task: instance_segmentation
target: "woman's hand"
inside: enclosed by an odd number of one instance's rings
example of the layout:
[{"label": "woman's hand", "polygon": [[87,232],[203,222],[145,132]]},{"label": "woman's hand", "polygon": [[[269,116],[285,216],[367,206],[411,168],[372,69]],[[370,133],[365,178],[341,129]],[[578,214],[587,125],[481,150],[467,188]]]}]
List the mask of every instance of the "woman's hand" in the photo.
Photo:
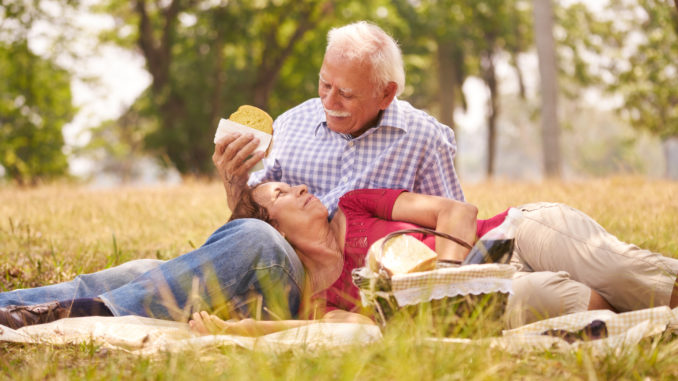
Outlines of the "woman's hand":
[{"label": "woman's hand", "polygon": [[189,324],[192,330],[203,335],[212,334],[228,334],[246,336],[258,336],[256,326],[256,321],[252,319],[245,319],[238,321],[225,321],[214,315],[212,315],[205,311],[201,311],[193,314]]},{"label": "woman's hand", "polygon": [[321,320],[322,322],[337,323],[355,323],[362,324],[375,325],[374,321],[372,321],[369,317],[359,314],[342,310],[337,309],[326,313]]},{"label": "woman's hand", "polygon": [[[224,321],[216,316],[210,314],[205,311],[201,311],[193,314],[189,324],[192,330],[203,335],[212,334],[228,334],[244,336],[260,336],[288,329],[301,327],[318,322],[318,320],[300,320],[260,321],[249,318],[237,321]],[[354,313],[341,310],[336,310],[328,312],[321,320],[324,322],[338,322],[368,324],[374,325],[375,323],[368,317]]]}]

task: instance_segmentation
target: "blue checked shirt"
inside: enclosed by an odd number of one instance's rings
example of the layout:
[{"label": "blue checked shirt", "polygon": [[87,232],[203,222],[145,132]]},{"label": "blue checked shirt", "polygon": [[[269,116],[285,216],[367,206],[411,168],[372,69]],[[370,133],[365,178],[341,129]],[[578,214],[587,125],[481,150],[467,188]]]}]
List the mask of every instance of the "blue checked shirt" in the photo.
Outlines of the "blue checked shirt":
[{"label": "blue checked shirt", "polygon": [[280,181],[293,185],[306,184],[310,192],[319,198],[332,216],[337,208],[339,197],[354,189],[371,188],[407,189],[415,192],[442,196],[463,201],[464,197],[455,169],[453,161],[456,151],[456,144],[453,131],[426,113],[411,106],[408,102],[395,99],[384,112],[378,126],[370,129],[357,138],[333,132],[327,127],[325,114],[320,98],[313,98],[280,115],[274,123],[273,146],[269,155],[264,161],[264,169],[251,174],[248,183],[250,187],[263,181]]}]

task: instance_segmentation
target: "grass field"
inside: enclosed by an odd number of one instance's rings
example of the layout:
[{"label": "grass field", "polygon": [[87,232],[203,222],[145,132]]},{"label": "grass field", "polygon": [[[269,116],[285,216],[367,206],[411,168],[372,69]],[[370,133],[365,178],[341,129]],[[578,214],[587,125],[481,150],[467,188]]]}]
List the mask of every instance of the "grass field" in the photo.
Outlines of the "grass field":
[{"label": "grass field", "polygon": [[[481,345],[469,346],[424,343],[421,327],[402,325],[386,330],[382,342],[337,353],[288,352],[281,355],[268,355],[230,348],[162,356],[150,359],[102,349],[93,344],[56,347],[0,343],[0,377],[15,380],[88,378],[95,379],[334,379],[418,380],[439,379],[460,380],[491,379],[678,379],[678,341],[670,334],[647,340],[619,355],[596,356],[584,350],[567,353],[533,353],[517,356]],[[70,279],[80,273],[92,272],[138,258],[173,258],[198,246],[229,217],[223,190],[217,183],[189,183],[171,188],[127,188],[95,190],[69,185],[51,185],[33,189],[21,189],[9,186],[0,187],[0,291],[42,285]],[[638,178],[609,178],[578,182],[527,183],[493,182],[464,185],[467,200],[479,206],[482,217],[488,217],[513,205],[534,201],[564,202],[586,212],[621,239],[678,258],[678,183]]]}]

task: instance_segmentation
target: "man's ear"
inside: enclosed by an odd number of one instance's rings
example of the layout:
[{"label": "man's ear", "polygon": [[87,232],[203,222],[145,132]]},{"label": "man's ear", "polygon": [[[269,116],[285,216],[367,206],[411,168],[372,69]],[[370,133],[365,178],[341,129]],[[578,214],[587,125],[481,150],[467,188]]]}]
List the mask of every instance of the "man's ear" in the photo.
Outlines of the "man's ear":
[{"label": "man's ear", "polygon": [[397,84],[394,82],[389,82],[384,88],[381,94],[382,98],[380,105],[380,109],[383,110],[387,108],[391,103],[395,97],[397,90]]}]

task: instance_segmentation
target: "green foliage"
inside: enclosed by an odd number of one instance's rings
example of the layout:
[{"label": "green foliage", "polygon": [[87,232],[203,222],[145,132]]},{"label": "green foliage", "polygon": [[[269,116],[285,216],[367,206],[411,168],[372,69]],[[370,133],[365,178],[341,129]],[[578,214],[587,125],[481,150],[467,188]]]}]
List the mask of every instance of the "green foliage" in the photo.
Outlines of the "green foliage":
[{"label": "green foliage", "polygon": [[112,1],[102,6],[102,10],[116,16],[120,25],[102,35],[102,39],[129,48],[133,42],[141,49],[154,82],[135,108],[149,117],[156,128],[149,131],[145,138],[146,147],[159,156],[166,157],[184,174],[205,175],[212,173],[211,155],[213,151],[212,136],[220,118],[226,117],[241,104],[255,104],[276,116],[284,110],[316,94],[317,76],[324,50],[325,34],[330,27],[355,17],[364,18],[370,11],[372,1],[344,2],[327,0],[231,1],[220,3],[185,3],[177,0],[161,3]]},{"label": "green foliage", "polygon": [[611,20],[600,20],[584,3],[576,3],[566,7],[558,6],[554,7],[556,22],[558,26],[555,35],[559,47],[558,52],[559,67],[562,91],[569,97],[574,98],[579,96],[582,86],[593,86],[602,84],[599,68],[603,65],[595,62],[609,52],[610,47],[618,46],[620,37],[613,27]]},{"label": "green foliage", "polygon": [[[671,0],[639,0],[633,10],[641,16],[641,22],[634,27],[628,25],[625,33],[626,43],[632,46],[634,40],[638,41],[638,34],[642,29],[642,36],[630,57],[628,64],[618,68],[617,80],[610,85],[610,89],[620,93],[625,97],[620,111],[635,128],[646,130],[662,138],[678,136],[678,64],[678,11]],[[624,4],[613,2],[619,12],[624,9]]]},{"label": "green foliage", "polygon": [[557,19],[561,29],[556,35],[561,48],[559,52],[560,65],[565,93],[573,98],[580,97],[582,86],[597,86],[624,97],[618,112],[635,128],[647,131],[663,139],[678,135],[678,65],[678,10],[672,0],[637,0],[631,1],[615,0],[610,2],[604,15],[595,15],[583,4],[574,4],[568,7],[557,7]]},{"label": "green foliage", "polygon": [[71,103],[70,74],[49,61],[37,56],[30,51],[25,41],[12,44],[0,43],[0,164],[4,167],[7,176],[21,183],[35,183],[40,178],[49,178],[65,174],[68,167],[66,156],[63,151],[64,143],[61,128],[74,117],[75,110]]}]

